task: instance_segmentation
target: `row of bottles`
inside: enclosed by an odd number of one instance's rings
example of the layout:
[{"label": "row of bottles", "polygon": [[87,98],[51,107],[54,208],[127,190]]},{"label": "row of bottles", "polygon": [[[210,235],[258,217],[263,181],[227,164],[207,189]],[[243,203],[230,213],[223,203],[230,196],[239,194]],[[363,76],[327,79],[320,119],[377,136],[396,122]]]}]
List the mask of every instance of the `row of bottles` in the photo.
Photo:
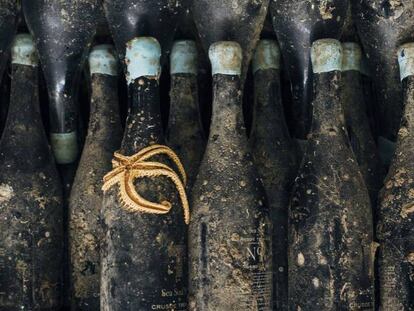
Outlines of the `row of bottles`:
[{"label": "row of bottles", "polygon": [[[72,190],[69,212],[71,296],[72,309],[123,309],[126,304],[139,309],[162,308],[184,310],[230,310],[234,308],[266,310],[275,309],[288,309],[288,304],[308,310],[315,306],[321,309],[336,310],[341,306],[374,309],[374,257],[377,244],[373,239],[372,210],[368,188],[371,170],[363,164],[375,162],[362,146],[369,146],[370,140],[357,135],[358,121],[364,115],[363,94],[347,90],[354,84],[358,92],[360,50],[356,44],[324,39],[313,43],[311,54],[315,95],[312,127],[299,170],[298,165],[299,149],[287,130],[280,99],[280,55],[276,41],[260,40],[253,58],[255,112],[252,132],[248,142],[242,118],[240,83],[242,52],[236,42],[216,42],[210,49],[214,87],[214,107],[209,139],[191,195],[191,221],[189,229],[189,307],[187,303],[186,223],[188,219],[183,199],[169,181],[171,175],[158,174],[155,180],[136,175],[135,191],[163,205],[167,199],[173,202],[165,216],[144,210],[131,213],[114,182],[105,192],[101,227],[102,179],[109,170],[113,152],[119,147],[122,132],[117,99],[117,60],[112,46],[104,45],[95,46],[89,56],[91,80],[91,115],[85,145]],[[41,120],[37,90],[37,57],[30,35],[21,34],[15,37],[12,49],[12,87],[9,114],[1,142],[2,170],[1,185],[3,224],[1,282],[5,284],[2,305],[11,309],[17,305],[22,309],[55,308],[60,304],[62,280],[62,193]],[[378,216],[380,303],[388,310],[408,310],[412,306],[411,291],[412,248],[409,240],[411,207],[410,146],[410,81],[414,56],[413,44],[406,44],[399,53],[407,107],[399,134],[397,153],[380,198]],[[133,52],[126,52],[129,73],[133,75],[136,64],[147,65],[130,84],[131,100],[126,128],[114,170],[127,172],[133,166],[134,148],[139,151],[153,145],[147,156],[161,162],[150,162],[149,171],[172,164],[166,156],[174,158],[163,144],[157,89],[161,51],[156,39],[141,36],[128,45]],[[193,41],[176,41],[171,58],[172,105],[168,137],[174,132],[185,140],[170,143],[183,158],[194,181],[204,149],[202,129],[193,117],[198,116],[195,76],[197,51]],[[193,127],[180,128],[172,118],[180,119]],[[346,92],[353,93],[353,102],[347,104]],[[348,133],[354,133],[357,144],[348,139]],[[288,216],[289,194],[293,182],[293,190]],[[137,162],[145,166],[146,154]],[[19,96],[24,84],[26,96]],[[180,94],[177,84],[187,91]]]},{"label": "row of bottles", "polygon": [[[104,8],[116,45],[97,45],[89,53],[91,109],[87,136],[68,204],[69,188],[61,187],[54,160],[62,171],[74,175],[78,155],[77,108],[75,101],[81,69],[96,26],[94,18],[101,10],[98,2],[55,3],[22,1],[29,28],[35,39],[25,34],[16,35],[12,48],[12,81],[8,117],[0,144],[0,209],[3,228],[0,243],[0,309],[9,310],[59,309],[62,303],[62,287],[70,278],[70,301],[72,310],[295,310],[374,309],[374,259],[378,245],[379,304],[386,310],[409,310],[413,308],[412,287],[413,256],[410,238],[412,213],[411,140],[413,55],[412,44],[403,45],[398,52],[405,107],[395,158],[377,204],[377,197],[383,173],[366,112],[369,107],[363,86],[362,52],[358,44],[327,39],[325,31],[306,40],[305,61],[285,62],[286,68],[302,65],[299,81],[313,84],[313,95],[307,84],[298,89],[305,98],[312,98],[312,113],[306,99],[299,105],[298,127],[305,136],[310,131],[302,153],[288,131],[282,105],[280,55],[294,54],[280,38],[281,51],[274,40],[258,40],[268,5],[267,1],[235,2],[226,10],[227,1],[194,1],[193,12],[202,45],[208,53],[211,65],[213,96],[211,124],[207,142],[198,119],[197,48],[195,41],[172,41],[178,19],[189,3],[167,3],[149,1],[104,1]],[[51,124],[50,151],[39,111],[37,53],[48,85]],[[160,97],[160,74],[169,54],[171,79],[169,124],[165,136],[161,120]],[[242,96],[251,57],[254,91],[254,114],[251,132],[247,136],[242,108]],[[339,32],[347,4],[319,4],[317,20],[333,21],[321,27]],[[128,115],[123,132],[118,105],[118,57],[122,60],[128,95]],[[276,1],[270,5],[275,27],[287,14]],[[69,276],[64,275],[66,248],[70,250]]]},{"label": "row of bottles", "polygon": [[[322,1],[317,0],[292,2],[283,0],[264,0],[252,2],[243,0],[228,3],[224,1],[183,0],[154,2],[141,0],[105,1],[89,0],[74,4],[70,1],[47,0],[37,1],[26,0],[21,2],[27,26],[35,39],[47,85],[50,111],[51,142],[58,164],[67,165],[76,161],[79,153],[79,141],[77,125],[78,113],[76,97],[81,69],[86,57],[85,52],[90,45],[99,23],[105,14],[119,54],[123,60],[124,48],[123,44],[134,33],[153,36],[159,40],[163,50],[161,64],[165,62],[178,21],[185,15],[184,29],[189,25],[188,19],[193,18],[201,42],[206,52],[211,44],[219,40],[236,40],[243,48],[242,82],[246,77],[249,59],[256,44],[267,13],[271,16],[273,27],[280,45],[289,78],[292,84],[292,105],[288,109],[294,124],[291,129],[296,138],[305,139],[311,123],[312,78],[309,48],[313,41],[323,38],[355,37],[361,40],[375,87],[377,106],[374,112],[381,125],[379,129],[381,147],[387,148],[396,137],[402,110],[401,88],[398,79],[398,66],[394,56],[399,45],[414,40],[413,34],[414,23],[411,18],[414,8],[411,0],[394,1],[370,0],[346,1]],[[15,0],[1,0],[0,5],[0,21],[2,36],[0,44],[0,55],[6,52],[16,28],[19,15],[20,3]],[[192,14],[185,14],[190,7]],[[2,73],[4,64],[0,68]],[[192,32],[187,30],[181,33]],[[6,58],[2,57],[3,64]]]}]

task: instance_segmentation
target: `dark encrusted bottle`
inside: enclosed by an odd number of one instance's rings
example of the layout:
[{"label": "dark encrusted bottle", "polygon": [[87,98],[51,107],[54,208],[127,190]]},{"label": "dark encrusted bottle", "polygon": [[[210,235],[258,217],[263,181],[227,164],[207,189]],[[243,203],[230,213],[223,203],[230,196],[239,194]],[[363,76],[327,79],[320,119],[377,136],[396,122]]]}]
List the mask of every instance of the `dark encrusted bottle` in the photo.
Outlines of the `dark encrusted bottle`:
[{"label": "dark encrusted bottle", "polygon": [[320,39],[312,44],[311,56],[314,78],[313,120],[306,151],[295,183],[291,201],[289,219],[289,309],[294,310],[374,310],[373,286],[374,275],[373,258],[373,235],[372,212],[368,193],[354,155],[350,148],[343,115],[339,91],[341,79],[342,57],[342,48],[339,41],[332,39]]},{"label": "dark encrusted bottle", "polygon": [[414,224],[414,163],[413,159],[414,141],[414,43],[408,43],[401,46],[398,52],[398,58],[400,69],[400,75],[404,92],[404,111],[398,136],[396,150],[392,163],[379,198],[379,219],[377,225],[377,235],[380,243],[379,254],[379,275],[380,309],[389,311],[414,310]]},{"label": "dark encrusted bottle", "polygon": [[270,7],[274,28],[279,42],[281,51],[292,85],[293,98],[292,113],[295,125],[293,135],[298,138],[304,139],[309,131],[311,123],[312,77],[310,54],[311,43],[318,39],[329,38],[339,39],[341,35],[349,3],[349,0],[331,0],[327,1],[313,0],[306,1],[300,0],[271,0]]},{"label": "dark encrusted bottle", "polygon": [[298,167],[298,147],[291,138],[286,123],[281,98],[280,71],[280,54],[277,42],[273,40],[260,40],[253,57],[254,91],[255,106],[252,129],[250,140],[254,162],[262,179],[269,205],[271,219],[273,227],[272,237],[273,247],[273,310],[287,310],[288,286],[287,238],[288,234],[288,210],[291,187],[296,176]]},{"label": "dark encrusted bottle", "polygon": [[397,134],[402,113],[402,106],[401,87],[398,78],[398,63],[395,57],[399,45],[414,40],[414,5],[412,0],[352,0],[353,18],[357,27],[365,53],[368,55],[367,60],[369,64],[375,88],[378,111],[377,116],[380,122],[379,133],[384,138],[394,142]]},{"label": "dark encrusted bottle", "polygon": [[242,115],[241,84],[242,51],[239,44],[233,41],[222,41],[212,44],[209,50],[209,57],[212,65],[213,83],[213,112],[208,143],[191,196],[192,218],[189,230],[190,287],[189,310],[222,310],[272,310],[272,288],[271,225],[265,193],[253,161],[248,143]]},{"label": "dark encrusted bottle", "polygon": [[205,148],[205,141],[200,118],[199,110],[197,78],[197,67],[198,52],[195,42],[190,40],[181,40],[174,43],[170,59],[171,86],[170,89],[170,109],[166,139],[171,147],[179,156],[186,170],[188,178],[188,189],[190,189],[195,179]]},{"label": "dark encrusted bottle", "polygon": [[0,236],[0,310],[60,310],[61,303],[63,234],[62,189],[43,126],[39,108],[38,89],[38,60],[33,40],[29,34],[21,34],[16,36],[12,46],[12,80],[9,111],[7,120],[0,144],[0,217],[1,221]]},{"label": "dark encrusted bottle", "polygon": [[[175,173],[172,165],[177,159],[164,145],[163,129],[160,115],[159,84],[161,48],[157,40],[151,37],[137,37],[126,44],[125,60],[127,65],[127,78],[130,100],[130,106],[121,148],[113,157],[114,170],[104,177],[104,200],[102,212],[104,223],[104,234],[101,257],[102,264],[101,277],[101,310],[187,310],[187,224],[189,220],[189,212],[184,192],[184,185],[178,181],[179,177]],[[183,171],[178,164],[178,170]]]},{"label": "dark encrusted bottle", "polygon": [[103,176],[110,170],[113,152],[119,148],[122,135],[122,131],[119,113],[118,92],[118,71],[116,54],[112,45],[96,45],[89,55],[89,69],[91,77],[91,106],[88,130],[84,147],[70,196],[69,215],[69,231],[71,290],[71,300],[72,310],[99,310],[100,274],[100,243],[102,239],[102,228],[100,218],[103,195],[101,188]]},{"label": "dark encrusted bottle", "polygon": [[28,27],[35,40],[47,86],[49,97],[50,125],[50,134],[51,144],[57,164],[71,164],[77,160],[79,151],[77,129],[77,109],[76,98],[81,70],[87,55],[84,50],[90,45],[95,32],[99,14],[100,0],[68,0],[64,1],[58,0],[22,0],[23,10]]},{"label": "dark encrusted bottle", "polygon": [[378,195],[384,175],[377,148],[374,138],[371,131],[366,100],[364,94],[361,73],[361,68],[362,52],[360,47],[357,43],[351,42],[342,43],[343,54],[343,58],[341,78],[341,97],[349,140],[369,192],[372,205],[375,209]]}]

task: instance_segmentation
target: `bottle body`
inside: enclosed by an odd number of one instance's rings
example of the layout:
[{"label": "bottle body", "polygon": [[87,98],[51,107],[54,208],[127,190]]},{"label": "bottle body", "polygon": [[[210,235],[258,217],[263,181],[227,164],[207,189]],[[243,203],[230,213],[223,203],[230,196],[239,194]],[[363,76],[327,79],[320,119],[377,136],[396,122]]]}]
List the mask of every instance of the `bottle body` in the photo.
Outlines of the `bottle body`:
[{"label": "bottle body", "polygon": [[[0,144],[0,186],[1,190],[0,211],[1,224],[0,241],[0,309],[5,310],[59,310],[61,305],[63,233],[62,219],[63,215],[61,186],[44,130],[38,105],[37,82],[37,66],[32,59],[30,65],[12,63],[12,77],[11,98],[7,120]],[[19,44],[19,40],[33,47],[33,42],[19,34],[14,44]],[[22,51],[27,51],[23,45]]]},{"label": "bottle body", "polygon": [[[134,183],[134,188],[148,200],[155,202],[169,201],[172,205],[171,211],[164,215],[160,215],[148,213],[132,213],[125,210],[122,204],[117,186],[113,186],[105,193],[102,213],[104,221],[104,241],[102,249],[101,294],[101,310],[150,310],[154,309],[173,310],[187,310],[187,231],[179,197],[170,180],[163,176],[137,178]],[[141,77],[130,84],[131,104],[128,116],[126,129],[120,151],[124,155],[132,155],[150,145],[164,143],[159,108],[159,88],[157,79]],[[163,155],[159,155],[153,158],[164,164],[169,164],[168,159]]]},{"label": "bottle body", "polygon": [[[373,285],[373,258],[374,254],[372,212],[368,193],[354,156],[350,148],[344,121],[339,92],[341,61],[341,47],[339,41],[328,39],[315,41],[312,50],[314,68],[315,98],[313,102],[313,116],[312,127],[306,151],[294,185],[289,214],[289,297],[290,309],[313,310],[374,310]],[[318,69],[318,61],[326,63]]]},{"label": "bottle body", "polygon": [[290,191],[298,168],[297,148],[291,139],[285,120],[280,95],[280,73],[278,69],[268,69],[255,72],[255,112],[252,132],[250,138],[250,143],[255,164],[265,187],[273,228],[272,234],[273,276],[273,296],[274,310],[287,310],[288,263],[287,256],[288,211]]},{"label": "bottle body", "polygon": [[[382,190],[379,197],[379,217],[377,225],[377,233],[380,244],[378,262],[379,262],[380,306],[383,310],[410,310],[414,308],[414,300],[413,296],[414,284],[412,276],[414,263],[413,258],[414,245],[413,234],[413,204],[413,182],[414,170],[412,152],[414,146],[413,129],[414,105],[414,88],[413,69],[411,75],[404,79],[404,100],[405,108],[398,136],[396,151]],[[411,52],[409,57],[413,58],[412,47]]]},{"label": "bottle body", "polygon": [[241,103],[240,77],[218,74],[213,76],[214,93],[213,116],[208,143],[191,196],[192,218],[189,229],[190,283],[190,310],[272,310],[271,296],[272,282],[271,263],[271,224],[265,195],[250,153],[242,118]]},{"label": "bottle body", "polygon": [[[115,63],[115,58],[105,46],[96,46],[90,56],[91,84],[92,91],[91,100],[91,110],[87,136],[85,142],[85,146],[80,160],[70,198],[69,215],[69,233],[72,310],[99,310],[100,276],[100,245],[102,238],[101,211],[103,193],[101,189],[103,176],[110,170],[113,152],[119,148],[122,132],[120,121],[117,94],[117,78],[116,65],[114,71],[103,73],[102,68],[96,68],[93,63],[93,58],[99,57],[98,53],[103,54],[106,59],[111,59]],[[102,57],[98,60],[102,62]]]},{"label": "bottle body", "polygon": [[376,209],[376,205],[378,193],[381,186],[384,175],[377,148],[371,129],[368,117],[368,109],[366,99],[364,95],[363,85],[361,71],[361,51],[359,47],[356,43],[348,42],[342,44],[344,53],[341,77],[341,100],[343,107],[346,126],[351,148],[354,153],[369,192],[373,209]]},{"label": "bottle body", "polygon": [[198,85],[197,75],[198,71],[198,50],[195,41],[189,40],[179,40],[174,42],[170,59],[170,72],[171,76],[170,95],[170,107],[168,125],[166,138],[169,144],[178,154],[186,170],[188,180],[187,189],[190,190],[194,182],[205,148],[205,143],[199,110]]}]

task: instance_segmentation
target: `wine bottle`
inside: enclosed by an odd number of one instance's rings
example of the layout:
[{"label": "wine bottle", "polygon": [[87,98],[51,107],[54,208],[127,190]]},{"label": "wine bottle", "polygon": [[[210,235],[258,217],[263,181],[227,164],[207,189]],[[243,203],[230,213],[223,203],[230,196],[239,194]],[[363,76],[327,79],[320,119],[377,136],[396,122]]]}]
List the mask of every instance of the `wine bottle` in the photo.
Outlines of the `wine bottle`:
[{"label": "wine bottle", "polygon": [[369,57],[367,58],[371,71],[376,93],[377,93],[378,118],[381,125],[379,128],[381,136],[385,139],[395,141],[402,113],[402,105],[401,88],[398,75],[398,63],[395,57],[398,48],[400,44],[414,40],[414,6],[411,0],[388,1],[378,0],[354,0],[352,8],[354,20],[356,24],[365,52]]},{"label": "wine bottle", "polygon": [[198,102],[197,71],[197,48],[195,42],[190,40],[181,40],[174,43],[172,50],[170,61],[171,84],[170,93],[170,111],[166,138],[169,144],[178,155],[182,161],[187,173],[189,190],[190,190],[198,171],[205,147],[204,135],[201,126]]},{"label": "wine bottle", "polygon": [[35,39],[49,94],[50,120],[50,140],[57,164],[69,164],[75,162],[78,157],[77,119],[77,108],[76,101],[78,82],[82,67],[87,55],[84,50],[90,45],[96,29],[97,18],[99,11],[99,0],[85,0],[81,1],[73,0],[66,1],[54,0],[22,0],[23,9],[29,30]]},{"label": "wine bottle", "polygon": [[118,74],[116,54],[112,45],[97,45],[91,51],[89,57],[89,66],[91,77],[91,106],[88,131],[84,147],[72,189],[69,208],[70,214],[69,220],[71,287],[71,301],[73,310],[99,310],[100,272],[100,242],[102,238],[102,231],[100,217],[103,195],[101,188],[102,178],[110,169],[113,152],[119,148],[122,134],[117,95]]},{"label": "wine bottle", "polygon": [[414,310],[414,298],[413,294],[414,286],[413,272],[414,262],[414,250],[413,231],[414,209],[413,204],[414,192],[414,168],[412,152],[414,145],[414,56],[414,43],[406,43],[398,49],[398,58],[400,69],[400,75],[404,92],[404,111],[398,136],[396,151],[379,199],[379,219],[377,225],[377,235],[380,243],[379,254],[380,306],[381,310],[393,311],[400,310]]},{"label": "wine bottle", "polygon": [[0,63],[0,83],[3,77],[3,73],[7,63],[9,48],[14,36],[17,27],[17,23],[20,6],[17,0],[0,0]]},{"label": "wine bottle", "polygon": [[250,141],[254,161],[265,188],[270,210],[270,215],[273,226],[272,238],[273,244],[272,248],[273,260],[273,310],[287,310],[288,265],[287,257],[288,214],[289,198],[292,184],[297,172],[298,164],[298,150],[291,138],[286,123],[281,99],[280,70],[280,52],[277,42],[273,40],[260,40],[253,57],[252,66],[254,77],[255,108],[253,116],[253,123]]},{"label": "wine bottle", "polygon": [[343,54],[343,58],[341,80],[341,98],[349,140],[359,166],[370,196],[372,206],[376,208],[377,196],[382,184],[383,174],[382,167],[374,138],[373,138],[367,113],[367,107],[364,96],[361,74],[361,68],[362,52],[360,47],[357,43],[351,42],[342,43]]},{"label": "wine bottle", "polygon": [[178,22],[188,8],[190,0],[160,0],[156,1],[150,0],[104,0],[104,6],[107,19],[120,59],[123,60],[125,56],[125,45],[128,41],[137,36],[151,36],[157,38],[161,45],[162,49],[162,57],[161,64],[164,64],[170,52],[174,37],[174,33],[177,27]]},{"label": "wine bottle", "polygon": [[272,310],[272,289],[271,224],[265,194],[252,158],[244,126],[241,103],[241,83],[242,51],[240,45],[233,41],[221,41],[211,45],[209,52],[209,56],[212,67],[213,81],[213,113],[207,146],[191,196],[192,218],[189,229],[190,291],[189,303],[191,310]]},{"label": "wine bottle", "polygon": [[373,310],[374,305],[373,292],[373,226],[371,206],[368,193],[353,153],[350,148],[345,126],[340,97],[340,85],[342,62],[342,48],[339,41],[332,39],[322,39],[314,42],[311,49],[311,56],[314,83],[313,118],[306,151],[295,183],[290,205],[289,220],[289,301],[291,310]]},{"label": "wine bottle", "polygon": [[[114,170],[104,176],[104,201],[103,205],[104,237],[102,249],[101,292],[101,310],[187,310],[187,231],[186,224],[189,220],[189,209],[184,188],[185,178],[182,166],[176,155],[164,144],[163,129],[160,116],[159,85],[161,47],[154,37],[136,37],[126,44],[127,81],[130,98],[130,106],[121,148],[113,157]],[[180,179],[170,162],[175,163],[182,176]]]},{"label": "wine bottle", "polygon": [[293,95],[292,112],[292,117],[295,125],[293,134],[296,138],[305,139],[311,125],[312,115],[310,103],[312,99],[312,76],[310,56],[310,49],[312,42],[318,39],[329,38],[339,39],[341,35],[349,3],[349,0],[336,0],[328,1],[312,0],[308,1],[298,0],[271,0],[270,7],[273,23],[282,54],[291,82]]},{"label": "wine bottle", "polygon": [[192,10],[197,28],[199,32],[204,49],[208,51],[211,44],[223,40],[230,40],[238,42],[241,46],[243,51],[242,71],[241,80],[244,83],[246,76],[248,67],[255,47],[260,37],[260,33],[264,23],[268,7],[269,0],[258,0],[254,1],[238,0],[194,0]]},{"label": "wine bottle", "polygon": [[61,305],[62,265],[63,217],[61,185],[43,126],[40,113],[37,90],[38,62],[33,40],[29,34],[20,34],[15,37],[12,47],[12,83],[8,116],[0,144],[0,216],[1,220],[0,237],[0,310],[58,310]]}]

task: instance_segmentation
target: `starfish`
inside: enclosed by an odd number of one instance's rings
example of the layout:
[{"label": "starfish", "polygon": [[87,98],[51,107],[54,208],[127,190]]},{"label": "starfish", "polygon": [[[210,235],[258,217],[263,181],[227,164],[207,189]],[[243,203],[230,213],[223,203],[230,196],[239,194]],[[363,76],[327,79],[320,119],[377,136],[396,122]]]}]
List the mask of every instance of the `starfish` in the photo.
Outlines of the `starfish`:
[{"label": "starfish", "polygon": [[[139,212],[157,214],[166,214],[171,210],[172,205],[169,201],[164,201],[157,203],[149,201],[139,195],[135,189],[134,182],[137,178],[165,176],[172,180],[176,187],[180,197],[183,206],[185,223],[188,224],[190,220],[190,212],[185,187],[187,180],[186,174],[183,166],[177,155],[167,146],[155,144],[141,150],[133,156],[125,156],[115,151],[112,162],[113,168],[110,172],[105,175],[103,179],[104,183],[102,189],[106,193],[114,184],[119,184],[119,197],[123,208],[127,211],[133,213]],[[161,154],[168,156],[175,164],[181,176],[182,180],[175,171],[168,166],[162,163],[147,160],[156,155]]]}]

